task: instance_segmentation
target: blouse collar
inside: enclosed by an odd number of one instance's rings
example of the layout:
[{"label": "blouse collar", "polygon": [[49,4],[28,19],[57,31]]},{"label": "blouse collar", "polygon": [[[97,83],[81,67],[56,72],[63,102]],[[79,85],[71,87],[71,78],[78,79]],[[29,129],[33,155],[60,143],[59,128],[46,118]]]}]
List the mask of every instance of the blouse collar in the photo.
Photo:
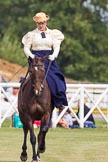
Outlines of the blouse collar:
[{"label": "blouse collar", "polygon": [[37,28],[35,29],[37,33],[42,33],[43,32],[47,34],[51,33],[50,32],[50,29],[48,27],[46,31],[41,31]]}]

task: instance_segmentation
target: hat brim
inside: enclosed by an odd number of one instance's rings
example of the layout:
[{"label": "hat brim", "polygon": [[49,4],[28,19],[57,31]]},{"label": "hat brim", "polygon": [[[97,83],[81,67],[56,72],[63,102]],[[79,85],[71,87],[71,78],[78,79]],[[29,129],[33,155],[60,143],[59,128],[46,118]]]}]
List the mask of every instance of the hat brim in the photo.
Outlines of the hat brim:
[{"label": "hat brim", "polygon": [[46,17],[42,18],[43,17],[37,18],[35,15],[33,18],[34,21],[37,22],[41,22],[48,21],[49,20],[49,16],[47,14]]}]

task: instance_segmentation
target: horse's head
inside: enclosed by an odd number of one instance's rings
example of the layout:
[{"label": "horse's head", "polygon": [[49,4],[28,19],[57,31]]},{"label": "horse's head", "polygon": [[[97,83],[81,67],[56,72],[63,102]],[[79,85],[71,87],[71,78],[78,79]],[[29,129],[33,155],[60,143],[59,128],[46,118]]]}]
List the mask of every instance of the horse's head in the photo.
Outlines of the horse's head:
[{"label": "horse's head", "polygon": [[36,95],[40,95],[42,92],[43,87],[44,89],[44,84],[45,72],[45,68],[44,63],[45,59],[49,56],[45,56],[42,58],[35,56],[35,58],[30,60],[29,73],[31,78],[33,89],[34,87],[34,91]]}]

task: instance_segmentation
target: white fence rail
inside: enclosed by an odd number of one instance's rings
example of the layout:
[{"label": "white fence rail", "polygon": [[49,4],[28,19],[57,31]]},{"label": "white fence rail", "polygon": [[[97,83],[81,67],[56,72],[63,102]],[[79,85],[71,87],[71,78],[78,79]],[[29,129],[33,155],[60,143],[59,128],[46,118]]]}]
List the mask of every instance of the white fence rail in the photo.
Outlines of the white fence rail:
[{"label": "white fence rail", "polygon": [[[15,97],[13,96],[12,91],[13,87],[20,87],[20,83],[0,83],[0,127],[1,127],[4,121],[7,117],[11,117],[15,112],[18,112],[17,107],[17,96]],[[5,101],[6,100],[8,101]]]},{"label": "white fence rail", "polygon": [[[95,109],[97,109],[98,110],[100,114],[106,122],[107,124],[108,122],[108,117],[107,115],[103,113],[102,108],[106,108],[107,111],[108,105],[108,84],[67,84],[67,93],[68,103],[68,107],[65,107],[65,108],[58,117],[56,120],[54,115],[55,113],[55,108],[54,110],[52,120],[53,125],[51,126],[56,127],[58,122],[60,119],[64,114],[68,108],[70,109],[73,115],[74,116],[75,116],[81,128],[85,127],[84,126],[84,123],[86,120],[94,110]],[[17,113],[17,97],[13,100],[15,101],[11,101],[9,93],[5,89],[9,88],[18,87],[20,86],[20,83],[0,83],[0,127],[1,127],[4,121],[10,114],[13,115],[16,111]],[[8,102],[8,106],[5,113],[3,115],[2,112],[4,108],[2,104],[1,105],[4,95]],[[89,103],[90,110],[86,116],[84,118],[84,101],[86,97],[86,101],[88,105]],[[77,118],[74,108],[78,106],[77,105],[77,104],[79,100],[79,106],[80,116],[78,117]]]},{"label": "white fence rail", "polygon": [[[74,116],[75,116],[81,128],[85,127],[84,126],[84,123],[87,119],[93,112],[96,108],[100,114],[106,122],[107,124],[108,122],[108,115],[103,113],[102,109],[105,108],[108,113],[108,84],[67,84],[67,91],[68,103],[68,107],[65,107],[65,108],[61,113],[57,119],[55,121],[55,109],[54,111],[52,120],[53,122],[53,127],[56,127],[57,124],[61,118],[67,110],[69,108]],[[84,116],[84,108],[85,98],[86,100],[86,104],[89,104],[90,111],[87,113],[85,117]],[[78,101],[79,103],[79,118],[77,117],[75,112],[74,111],[74,107],[76,107],[75,103],[77,103],[77,108],[78,106]]]}]

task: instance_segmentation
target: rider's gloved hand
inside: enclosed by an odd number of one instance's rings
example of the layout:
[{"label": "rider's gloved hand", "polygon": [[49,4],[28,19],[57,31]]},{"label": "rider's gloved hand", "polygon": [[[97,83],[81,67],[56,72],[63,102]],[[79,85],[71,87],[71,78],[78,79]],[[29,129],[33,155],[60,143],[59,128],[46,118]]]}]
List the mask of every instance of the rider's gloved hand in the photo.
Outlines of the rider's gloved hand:
[{"label": "rider's gloved hand", "polygon": [[48,58],[50,61],[54,61],[55,60],[55,56],[53,54],[48,56],[50,57]]}]

